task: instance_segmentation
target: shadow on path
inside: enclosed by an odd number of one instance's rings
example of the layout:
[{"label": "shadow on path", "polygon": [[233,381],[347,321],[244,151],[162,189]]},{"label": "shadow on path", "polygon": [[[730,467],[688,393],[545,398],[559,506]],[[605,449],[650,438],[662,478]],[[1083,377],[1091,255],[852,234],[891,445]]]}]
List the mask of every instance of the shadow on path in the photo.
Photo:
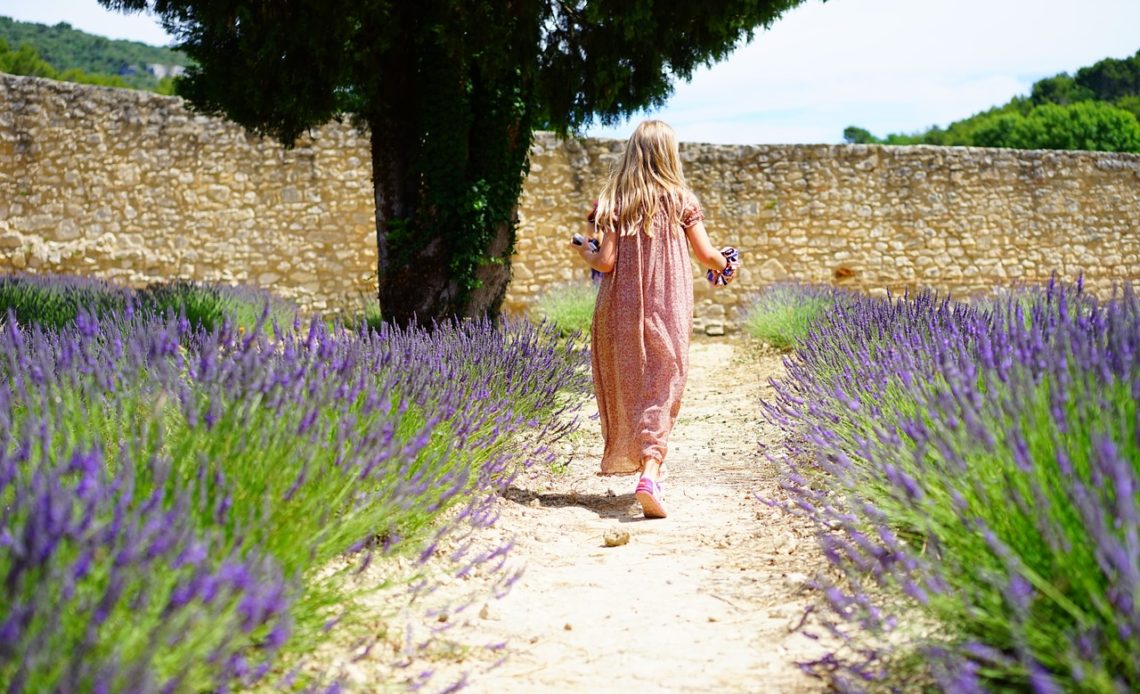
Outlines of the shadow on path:
[{"label": "shadow on path", "polygon": [[627,522],[643,520],[641,508],[633,493],[621,494],[603,493],[538,493],[511,485],[503,495],[508,500],[525,506],[556,507],[576,506],[595,512],[599,517]]}]

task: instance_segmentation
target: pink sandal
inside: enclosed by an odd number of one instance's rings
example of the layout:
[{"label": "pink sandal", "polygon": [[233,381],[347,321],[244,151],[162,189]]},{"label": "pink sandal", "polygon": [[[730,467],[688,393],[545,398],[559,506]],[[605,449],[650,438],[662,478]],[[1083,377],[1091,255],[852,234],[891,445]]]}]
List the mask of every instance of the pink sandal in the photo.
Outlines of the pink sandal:
[{"label": "pink sandal", "polygon": [[662,491],[660,485],[652,479],[641,477],[635,492],[636,499],[641,504],[645,518],[667,518],[667,513],[662,503]]}]

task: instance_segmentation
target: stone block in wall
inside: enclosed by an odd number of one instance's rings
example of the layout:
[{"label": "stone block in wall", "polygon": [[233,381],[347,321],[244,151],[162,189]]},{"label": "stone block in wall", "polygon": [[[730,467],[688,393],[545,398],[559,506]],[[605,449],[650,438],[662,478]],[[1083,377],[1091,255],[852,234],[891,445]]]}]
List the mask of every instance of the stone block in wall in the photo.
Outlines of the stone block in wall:
[{"label": "stone block in wall", "polygon": [[769,258],[762,261],[760,265],[754,271],[759,281],[763,283],[770,283],[783,281],[789,279],[791,275],[785,265],[775,258]]}]

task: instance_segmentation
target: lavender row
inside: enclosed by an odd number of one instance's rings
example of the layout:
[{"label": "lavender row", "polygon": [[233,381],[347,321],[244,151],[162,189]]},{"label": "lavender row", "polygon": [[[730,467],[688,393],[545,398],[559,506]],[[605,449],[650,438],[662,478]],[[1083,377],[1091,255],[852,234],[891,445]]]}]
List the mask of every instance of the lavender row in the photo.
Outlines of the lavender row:
[{"label": "lavender row", "polygon": [[0,276],[0,316],[10,316],[23,325],[37,324],[47,329],[56,329],[73,325],[80,313],[104,319],[121,318],[134,315],[147,316],[183,315],[192,325],[208,330],[218,328],[225,320],[248,329],[257,323],[261,312],[268,307],[273,322],[289,324],[299,310],[292,303],[259,289],[180,280],[155,283],[137,290],[94,278],[50,275],[14,274]]},{"label": "lavender row", "polygon": [[1004,301],[970,305],[926,293],[894,300],[858,298],[835,304],[787,361],[788,375],[766,413],[790,433],[785,449],[776,453],[797,511],[817,521],[822,548],[834,571],[819,583],[848,657],[832,656],[814,664],[815,671],[832,671],[836,685],[857,691],[874,684],[935,683],[945,691],[1133,691],[1140,688],[1140,394],[1140,303],[1129,287],[1101,303],[1076,288],[1052,284],[1037,291],[1010,295]]},{"label": "lavender row", "polygon": [[[201,691],[273,679],[277,687],[294,681],[287,667],[316,645],[333,625],[349,624],[336,599],[344,575],[328,573],[329,560],[350,553],[365,563],[401,553],[425,560],[448,536],[494,520],[488,500],[523,466],[547,456],[541,442],[556,438],[573,418],[559,417],[563,394],[583,389],[581,354],[546,330],[518,324],[495,327],[484,321],[359,333],[321,323],[237,331],[229,321],[213,331],[193,329],[186,317],[165,319],[79,313],[73,326],[51,331],[9,318],[0,330],[0,654],[0,683],[9,691]],[[478,562],[501,561],[501,552],[470,556],[454,552],[455,572],[467,572]]]}]

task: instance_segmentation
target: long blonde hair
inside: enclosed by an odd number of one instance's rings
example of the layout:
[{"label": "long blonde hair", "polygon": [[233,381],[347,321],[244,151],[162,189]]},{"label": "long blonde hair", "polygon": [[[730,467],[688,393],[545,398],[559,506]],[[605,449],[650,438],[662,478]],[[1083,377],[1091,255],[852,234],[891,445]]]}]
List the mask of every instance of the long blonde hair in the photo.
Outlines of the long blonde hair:
[{"label": "long blonde hair", "polygon": [[620,236],[635,235],[639,230],[652,238],[652,223],[663,202],[671,229],[678,229],[684,192],[688,189],[683,173],[677,138],[672,128],[662,120],[647,120],[639,124],[629,139],[621,158],[613,168],[598,200],[596,223],[600,231],[607,233],[617,230]]}]

